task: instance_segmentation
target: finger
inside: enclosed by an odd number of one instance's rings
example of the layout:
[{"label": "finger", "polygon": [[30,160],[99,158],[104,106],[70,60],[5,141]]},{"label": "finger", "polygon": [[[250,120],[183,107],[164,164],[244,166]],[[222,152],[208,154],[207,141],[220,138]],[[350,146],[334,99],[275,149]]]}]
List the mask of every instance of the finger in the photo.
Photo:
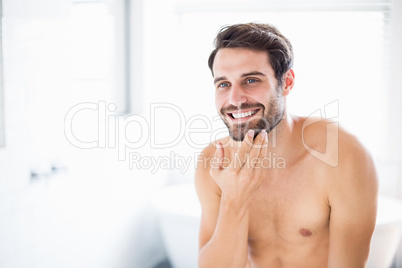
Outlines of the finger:
[{"label": "finger", "polygon": [[265,157],[268,145],[268,136],[266,130],[262,130],[257,136],[254,141],[254,143],[250,151],[247,161],[251,168],[256,168],[261,167],[261,164]]},{"label": "finger", "polygon": [[266,157],[267,156],[268,148],[268,134],[269,133],[265,132],[265,136],[261,137],[263,138],[263,140],[261,144],[260,155],[259,153],[260,158]]},{"label": "finger", "polygon": [[254,130],[250,129],[242,142],[240,146],[234,155],[234,156],[230,165],[231,168],[235,168],[239,169],[242,168],[247,158],[247,156],[252,146],[253,146]]},{"label": "finger", "polygon": [[215,174],[218,171],[222,169],[222,163],[224,156],[224,151],[223,146],[221,142],[217,142],[216,145],[216,150],[213,158],[210,163],[211,167],[210,171],[211,175]]}]

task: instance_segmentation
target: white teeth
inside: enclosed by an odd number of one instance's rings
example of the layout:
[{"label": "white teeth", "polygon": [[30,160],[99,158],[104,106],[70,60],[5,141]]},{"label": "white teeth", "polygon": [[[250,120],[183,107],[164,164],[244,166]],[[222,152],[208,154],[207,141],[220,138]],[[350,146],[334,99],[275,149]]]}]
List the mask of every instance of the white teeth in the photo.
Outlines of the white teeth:
[{"label": "white teeth", "polygon": [[252,115],[256,113],[258,111],[248,111],[250,112],[240,113],[232,113],[232,115],[235,119],[247,117]]}]

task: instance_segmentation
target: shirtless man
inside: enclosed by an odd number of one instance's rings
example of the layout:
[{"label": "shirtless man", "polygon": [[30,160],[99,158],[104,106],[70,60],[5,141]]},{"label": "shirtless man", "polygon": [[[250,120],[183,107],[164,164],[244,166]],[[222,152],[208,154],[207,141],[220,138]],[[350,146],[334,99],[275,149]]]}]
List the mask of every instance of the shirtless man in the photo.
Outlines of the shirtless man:
[{"label": "shirtless man", "polygon": [[[214,142],[204,150],[199,160],[195,179],[197,192],[202,208],[202,215],[199,239],[199,268],[324,268],[364,268],[368,257],[370,241],[375,226],[378,182],[371,158],[355,137],[325,119],[308,125],[309,118],[291,116],[286,113],[286,98],[294,86],[295,78],[292,68],[293,56],[291,44],[275,27],[263,24],[241,24],[222,28],[215,41],[216,47],[209,59],[209,66],[213,74],[216,93],[216,108],[229,130],[230,136]],[[328,137],[337,137],[336,142],[327,142]],[[311,151],[325,153],[325,158]],[[282,161],[274,164],[273,157]]]}]

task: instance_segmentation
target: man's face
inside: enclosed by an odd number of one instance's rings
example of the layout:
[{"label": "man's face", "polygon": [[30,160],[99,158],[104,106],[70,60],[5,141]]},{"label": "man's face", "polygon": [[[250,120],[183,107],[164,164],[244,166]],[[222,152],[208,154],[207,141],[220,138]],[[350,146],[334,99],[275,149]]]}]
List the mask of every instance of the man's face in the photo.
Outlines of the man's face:
[{"label": "man's face", "polygon": [[216,93],[215,101],[216,107],[229,130],[231,137],[237,141],[242,141],[249,129],[254,129],[256,134],[264,128],[269,132],[279,123],[283,116],[285,107],[281,89],[278,85],[274,71],[269,62],[267,52],[260,51],[256,51],[244,48],[223,48],[218,51],[215,58],[213,66],[214,82]]}]

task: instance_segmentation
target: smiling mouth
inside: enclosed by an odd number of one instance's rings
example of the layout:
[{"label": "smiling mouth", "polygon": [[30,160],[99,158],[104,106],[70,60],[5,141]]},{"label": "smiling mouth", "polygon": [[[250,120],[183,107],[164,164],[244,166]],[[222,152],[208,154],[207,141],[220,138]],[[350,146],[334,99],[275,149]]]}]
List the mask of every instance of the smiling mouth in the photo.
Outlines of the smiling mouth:
[{"label": "smiling mouth", "polygon": [[228,113],[227,113],[229,117],[233,119],[234,120],[248,119],[254,116],[260,109],[254,109],[256,110],[243,111],[239,111]]}]

